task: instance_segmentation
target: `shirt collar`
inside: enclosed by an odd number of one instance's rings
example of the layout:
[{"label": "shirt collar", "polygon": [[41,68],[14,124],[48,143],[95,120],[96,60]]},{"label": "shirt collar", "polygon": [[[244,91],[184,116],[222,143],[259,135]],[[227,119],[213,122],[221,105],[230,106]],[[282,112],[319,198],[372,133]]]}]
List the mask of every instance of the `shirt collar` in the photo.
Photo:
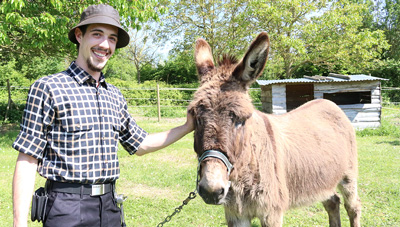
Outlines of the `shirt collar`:
[{"label": "shirt collar", "polygon": [[[75,79],[80,85],[84,84],[86,82],[90,82],[90,81],[94,82],[94,80],[92,76],[75,63],[75,61],[73,61],[70,65],[66,71],[68,75],[69,75]],[[107,89],[107,84],[106,84],[104,75],[101,71],[101,73],[99,81],[100,85]]]}]

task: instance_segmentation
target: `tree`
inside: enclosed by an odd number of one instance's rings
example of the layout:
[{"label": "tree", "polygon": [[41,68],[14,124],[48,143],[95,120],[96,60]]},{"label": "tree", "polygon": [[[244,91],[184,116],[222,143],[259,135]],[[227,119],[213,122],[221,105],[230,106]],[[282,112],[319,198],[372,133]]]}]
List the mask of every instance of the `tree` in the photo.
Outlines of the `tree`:
[{"label": "tree", "polygon": [[326,71],[345,73],[360,73],[389,46],[382,31],[378,30],[374,31],[367,29],[361,29],[363,18],[361,14],[367,10],[364,4],[359,4],[344,0],[336,2],[332,1],[284,0],[268,2],[261,1],[252,1],[252,11],[258,28],[266,28],[270,35],[272,41],[271,48],[272,63],[275,67],[273,71],[277,78],[290,78],[297,69],[305,64],[310,63],[315,66],[328,69]]},{"label": "tree", "polygon": [[260,31],[268,31],[271,42],[270,55],[265,72],[268,78],[291,78],[300,67],[307,64],[333,72],[346,73],[359,73],[364,72],[365,68],[381,55],[389,46],[381,30],[372,30],[362,27],[363,18],[368,8],[363,4],[348,0],[333,1],[283,0],[267,1],[263,0],[243,1],[207,0],[209,1],[175,1],[167,7],[172,9],[170,14],[166,15],[164,27],[160,32],[166,40],[173,38],[175,46],[173,51],[192,50],[194,42],[198,37],[203,37],[210,43],[215,59],[223,53],[227,52],[239,57],[251,41]]},{"label": "tree", "polygon": [[30,58],[34,56],[71,56],[76,46],[69,42],[67,35],[68,31],[79,22],[81,12],[88,6],[92,4],[106,3],[111,5],[119,11],[123,25],[127,28],[131,28],[140,29],[140,24],[145,21],[151,18],[157,20],[159,14],[164,12],[165,8],[158,4],[157,0],[126,1],[112,0],[105,1],[93,0],[82,1],[72,0],[59,0],[41,1],[19,0],[6,0],[0,2],[0,52],[1,50],[0,60]]},{"label": "tree", "polygon": [[148,23],[142,30],[138,31],[131,31],[131,36],[132,40],[128,46],[128,47],[123,50],[122,56],[130,60],[134,65],[136,69],[137,81],[139,83],[141,83],[141,69],[144,65],[149,64],[156,65],[158,56],[157,54],[158,48],[152,43],[154,35],[151,27]]},{"label": "tree", "polygon": [[169,13],[161,16],[162,25],[158,31],[158,36],[166,42],[171,40],[174,45],[171,54],[177,56],[181,51],[188,50],[193,50],[194,43],[196,39],[201,37],[207,40],[213,51],[214,58],[217,59],[224,53],[229,53],[233,55],[238,55],[242,54],[246,45],[253,38],[251,37],[252,31],[248,25],[252,22],[245,19],[243,12],[247,10],[249,0],[239,0],[235,1],[227,0],[209,0],[205,1],[185,0],[179,0],[177,1],[169,1]]},{"label": "tree", "polygon": [[387,38],[388,42],[391,46],[387,49],[382,58],[386,58],[391,59],[400,60],[400,2],[396,0],[371,0],[367,1],[369,9],[368,15],[366,15],[364,22],[364,26],[372,30],[383,30]]},{"label": "tree", "polygon": [[120,52],[126,48],[122,48],[121,51],[117,51],[107,63],[106,67],[102,71],[107,79],[112,78],[117,78],[124,81],[134,81],[135,79],[136,70],[134,66],[129,59],[125,58],[123,53]]},{"label": "tree", "polygon": [[186,50],[170,56],[166,61],[159,64],[155,67],[149,64],[142,68],[143,75],[143,79],[150,80],[154,80],[161,81],[165,82],[169,84],[184,84],[195,83],[198,81],[196,68],[193,62],[193,51],[189,50]]}]

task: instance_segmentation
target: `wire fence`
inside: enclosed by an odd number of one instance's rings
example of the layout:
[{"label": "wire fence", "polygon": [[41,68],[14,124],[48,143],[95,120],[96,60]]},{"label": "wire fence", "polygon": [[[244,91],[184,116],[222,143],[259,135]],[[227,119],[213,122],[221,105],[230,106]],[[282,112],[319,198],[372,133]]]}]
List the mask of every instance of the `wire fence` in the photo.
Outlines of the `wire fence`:
[{"label": "wire fence", "polygon": [[[187,107],[191,101],[194,93],[198,88],[162,88],[158,87],[148,88],[129,88],[119,87],[127,102],[129,110],[135,113],[135,115],[153,116],[158,116],[160,121],[161,116],[166,117],[171,117],[184,116]],[[0,86],[0,106],[7,106],[7,112],[9,107],[11,99],[15,107],[21,109],[25,104],[29,88],[30,87],[4,86]],[[250,88],[250,94],[253,100],[253,105],[260,110],[262,107],[262,103],[260,99],[261,95],[261,88]],[[400,88],[396,87],[384,87],[381,89],[383,97],[387,97],[386,93],[397,93],[396,97],[400,97]],[[387,98],[383,98],[383,103],[383,108],[388,107],[391,105],[400,105],[400,100],[390,100]],[[0,117],[4,119],[5,114],[1,112]],[[177,112],[181,112],[181,114],[176,115]]]}]

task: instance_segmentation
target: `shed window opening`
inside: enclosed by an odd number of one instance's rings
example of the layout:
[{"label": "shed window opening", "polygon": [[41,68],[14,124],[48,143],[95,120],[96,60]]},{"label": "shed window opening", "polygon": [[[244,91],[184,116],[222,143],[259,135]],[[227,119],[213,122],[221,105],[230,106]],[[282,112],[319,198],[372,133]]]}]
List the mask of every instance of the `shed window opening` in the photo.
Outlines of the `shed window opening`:
[{"label": "shed window opening", "polygon": [[300,106],[305,103],[314,99],[314,85],[312,84],[294,84],[290,85],[286,85],[286,99],[287,111],[290,111]]},{"label": "shed window opening", "polygon": [[338,105],[362,104],[370,104],[371,102],[371,93],[370,91],[366,91],[364,92],[351,92],[331,93],[324,93],[323,98],[327,99],[332,101]]}]

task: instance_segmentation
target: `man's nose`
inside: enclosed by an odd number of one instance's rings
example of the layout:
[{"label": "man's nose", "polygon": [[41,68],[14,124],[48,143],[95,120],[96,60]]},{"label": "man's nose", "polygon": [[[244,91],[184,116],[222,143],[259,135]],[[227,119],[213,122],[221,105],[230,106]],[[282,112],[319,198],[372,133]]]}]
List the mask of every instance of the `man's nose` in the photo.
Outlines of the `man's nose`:
[{"label": "man's nose", "polygon": [[105,37],[99,45],[100,47],[108,50],[110,47],[110,42],[109,44],[110,41],[106,38]]}]

